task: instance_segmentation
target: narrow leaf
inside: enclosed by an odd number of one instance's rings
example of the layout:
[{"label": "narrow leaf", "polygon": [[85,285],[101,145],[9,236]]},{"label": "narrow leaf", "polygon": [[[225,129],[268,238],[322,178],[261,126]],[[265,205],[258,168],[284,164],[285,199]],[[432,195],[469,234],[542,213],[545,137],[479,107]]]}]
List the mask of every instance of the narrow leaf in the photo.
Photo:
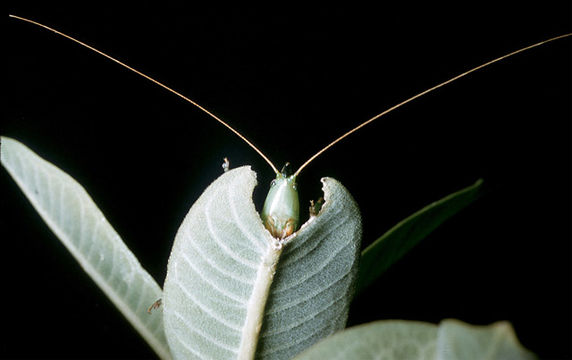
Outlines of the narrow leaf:
[{"label": "narrow leaf", "polygon": [[410,250],[421,240],[427,236],[441,224],[478,198],[483,181],[480,179],[472,185],[449,195],[421,209],[397,224],[366,248],[362,253],[358,278],[357,293],[362,291],[373,282],[395,262]]},{"label": "narrow leaf", "polygon": [[520,345],[510,324],[506,322],[501,322],[486,326],[473,326],[457,320],[445,320],[437,326],[432,324],[412,321],[394,320],[385,320],[370,323],[350,328],[325,339],[298,356],[295,360],[311,360],[326,359],[331,360],[354,359],[367,360],[371,359],[438,360],[466,360],[477,359],[500,360],[510,359],[517,360],[527,360],[536,358],[533,354]]},{"label": "narrow leaf", "polygon": [[18,141],[5,137],[0,137],[0,161],[49,227],[76,259],[85,271],[90,276],[161,358],[169,360],[170,356],[163,329],[162,314],[160,309],[151,314],[147,314],[147,308],[163,295],[160,287],[142,267],[136,258],[105,218],[83,187],[67,174],[40,157]]},{"label": "narrow leaf", "polygon": [[226,172],[210,185],[192,207],[183,222],[177,234],[169,262],[164,292],[165,329],[174,357],[178,359],[210,359],[291,358],[320,339],[344,327],[357,271],[357,263],[361,233],[361,222],[356,204],[343,186],[333,179],[323,179],[325,203],[320,213],[306,224],[282,246],[264,227],[252,201],[252,193],[256,183],[255,173],[247,166]]}]

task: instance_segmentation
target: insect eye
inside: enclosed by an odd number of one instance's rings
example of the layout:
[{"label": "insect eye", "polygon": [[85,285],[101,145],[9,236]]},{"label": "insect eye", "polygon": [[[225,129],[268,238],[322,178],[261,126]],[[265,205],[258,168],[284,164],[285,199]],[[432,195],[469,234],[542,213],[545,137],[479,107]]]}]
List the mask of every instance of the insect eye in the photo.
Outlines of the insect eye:
[{"label": "insect eye", "polygon": [[270,186],[270,187],[274,187],[276,184],[276,179],[275,179],[271,181]]}]

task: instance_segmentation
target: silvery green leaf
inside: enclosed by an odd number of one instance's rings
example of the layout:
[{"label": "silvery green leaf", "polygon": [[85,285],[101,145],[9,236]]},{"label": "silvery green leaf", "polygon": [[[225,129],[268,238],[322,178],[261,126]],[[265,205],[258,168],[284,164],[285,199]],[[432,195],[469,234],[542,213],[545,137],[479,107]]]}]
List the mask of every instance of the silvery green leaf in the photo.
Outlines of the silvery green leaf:
[{"label": "silvery green leaf", "polygon": [[520,345],[509,322],[500,322],[485,326],[476,326],[467,324],[457,320],[444,320],[437,326],[433,324],[420,322],[399,320],[384,320],[353,327],[338,333],[320,342],[298,356],[295,360],[316,360],[320,359],[337,360],[354,359],[367,360],[381,359],[402,360],[467,360],[476,359],[499,360],[522,360],[535,359],[534,355]]},{"label": "silvery green leaf", "polygon": [[168,272],[164,288],[165,331],[174,357],[178,359],[249,359],[254,357],[269,359],[289,359],[324,337],[344,328],[355,282],[361,234],[361,222],[357,206],[346,189],[333,178],[322,179],[325,202],[319,214],[310,220],[284,244],[273,238],[264,227],[252,201],[252,193],[256,183],[256,174],[247,167],[241,167],[227,172],[210,185],[191,208],[178,231],[169,261]]},{"label": "silvery green leaf", "polygon": [[49,227],[76,259],[85,271],[90,276],[161,358],[169,360],[170,356],[163,328],[162,314],[159,309],[149,316],[146,309],[162,296],[161,288],[142,267],[136,258],[105,218],[83,187],[67,174],[43,159],[19,142],[11,138],[0,137],[0,161]]},{"label": "silvery green leaf", "polygon": [[450,319],[440,322],[439,329],[437,351],[441,360],[450,360],[461,359],[465,360],[496,359],[521,359],[525,360],[532,359],[537,359],[535,355],[523,347],[519,342],[510,323],[505,321],[495,323],[488,326],[478,326],[470,325],[454,319]]},{"label": "silvery green leaf", "polygon": [[395,360],[423,360],[436,359],[436,340],[438,332],[437,325],[419,322],[398,320],[384,320],[370,323],[349,328],[322,341],[298,356],[295,360],[320,360],[324,359],[333,360],[359,359],[364,360],[372,359]]}]

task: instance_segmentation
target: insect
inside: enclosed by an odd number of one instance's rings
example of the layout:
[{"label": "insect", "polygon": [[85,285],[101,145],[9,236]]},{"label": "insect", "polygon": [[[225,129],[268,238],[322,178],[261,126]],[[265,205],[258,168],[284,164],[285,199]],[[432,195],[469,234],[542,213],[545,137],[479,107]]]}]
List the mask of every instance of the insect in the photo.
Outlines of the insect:
[{"label": "insect", "polygon": [[287,230],[287,232],[288,232],[288,231]]},{"label": "insect", "polygon": [[561,35],[517,50],[487,62],[462,73],[423,91],[397,104],[367,120],[334,140],[308,159],[294,174],[290,175],[286,172],[289,164],[284,167],[282,171],[278,171],[276,167],[265,154],[239,132],[222,119],[194,101],[160,82],[114,58],[82,42],[56,30],[31,20],[16,16],[11,16],[17,19],[32,23],[65,37],[113,61],[182,98],[196,107],[226,127],[246,143],[265,160],[275,173],[276,177],[266,198],[261,215],[265,226],[275,238],[283,239],[291,235],[298,229],[300,222],[298,194],[296,180],[301,171],[317,157],[340,141],[369,124],[394,110],[414,100],[472,73],[504,59],[549,42],[570,36],[570,34]]}]

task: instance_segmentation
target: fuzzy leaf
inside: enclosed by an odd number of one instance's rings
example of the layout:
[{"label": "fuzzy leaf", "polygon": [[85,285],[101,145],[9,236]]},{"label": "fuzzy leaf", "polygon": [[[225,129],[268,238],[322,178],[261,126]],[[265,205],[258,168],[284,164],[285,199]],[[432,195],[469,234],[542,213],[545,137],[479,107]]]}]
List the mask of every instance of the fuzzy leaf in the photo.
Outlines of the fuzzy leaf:
[{"label": "fuzzy leaf", "polygon": [[163,329],[162,313],[159,309],[149,316],[146,309],[163,295],[161,289],[155,281],[142,267],[136,258],[105,218],[83,187],[67,174],[50,163],[44,160],[24,145],[12,138],[0,137],[0,161],[49,227],[76,259],[85,271],[90,276],[161,358],[169,359],[170,355]]},{"label": "fuzzy leaf", "polygon": [[475,326],[463,323],[457,320],[443,320],[439,326],[428,323],[398,320],[384,320],[353,327],[329,337],[298,356],[295,360],[319,360],[323,359],[334,360],[356,359],[365,360],[384,359],[401,360],[466,360],[477,359],[500,360],[524,360],[535,359],[534,355],[520,345],[510,324],[506,322],[495,323],[488,326]]},{"label": "fuzzy leaf", "polygon": [[209,186],[189,211],[177,234],[169,262],[164,291],[165,328],[174,357],[178,359],[248,359],[253,357],[269,359],[289,359],[322,338],[344,327],[355,281],[361,234],[361,223],[357,205],[344,187],[332,178],[322,179],[325,202],[320,213],[305,224],[282,248],[264,227],[252,201],[252,193],[256,184],[255,173],[248,167],[241,167],[225,173]]},{"label": "fuzzy leaf", "polygon": [[525,360],[532,359],[537,359],[535,355],[523,347],[519,342],[510,323],[505,321],[495,323],[488,326],[478,326],[470,325],[454,319],[449,319],[441,322],[439,329],[437,351],[441,360],[450,360],[461,359],[465,360],[494,359],[521,359]]}]

